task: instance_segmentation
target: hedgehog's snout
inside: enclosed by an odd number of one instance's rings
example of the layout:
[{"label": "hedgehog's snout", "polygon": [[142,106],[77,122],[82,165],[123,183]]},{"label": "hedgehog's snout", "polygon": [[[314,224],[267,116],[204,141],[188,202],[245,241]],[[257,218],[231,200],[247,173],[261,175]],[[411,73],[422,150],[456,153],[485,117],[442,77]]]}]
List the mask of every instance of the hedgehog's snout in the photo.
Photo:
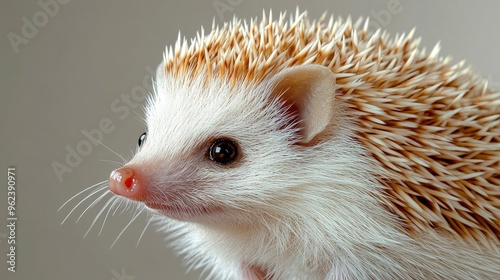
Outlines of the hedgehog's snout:
[{"label": "hedgehog's snout", "polygon": [[143,183],[138,172],[130,167],[123,167],[112,171],[109,180],[109,189],[114,193],[121,196],[134,200],[140,201],[144,196],[145,192],[145,188]]}]

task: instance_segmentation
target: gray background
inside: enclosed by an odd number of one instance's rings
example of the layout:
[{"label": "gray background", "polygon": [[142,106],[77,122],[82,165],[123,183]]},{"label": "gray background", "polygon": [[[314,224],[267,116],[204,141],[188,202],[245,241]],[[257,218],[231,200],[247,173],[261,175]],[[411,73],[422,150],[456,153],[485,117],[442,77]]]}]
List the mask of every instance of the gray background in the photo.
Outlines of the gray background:
[{"label": "gray background", "polygon": [[[202,25],[209,31],[213,18],[217,24],[230,19],[235,14],[242,19],[261,15],[263,9],[273,8],[275,15],[281,10],[294,10],[297,4],[303,9],[308,9],[310,17],[317,17],[326,10],[341,16],[382,15],[392,0],[362,1],[275,1],[225,0],[191,1],[130,1],[74,0],[59,6],[59,10],[43,22],[43,10],[37,0],[10,1],[1,0],[0,17],[0,115],[1,122],[0,221],[0,279],[103,279],[107,280],[176,279],[198,279],[198,272],[185,273],[181,258],[177,257],[163,240],[164,236],[149,226],[137,248],[136,243],[147,221],[144,216],[130,226],[112,249],[108,249],[133,214],[126,212],[109,219],[102,234],[98,235],[99,222],[87,237],[83,238],[102,203],[87,213],[78,224],[74,222],[86,207],[79,207],[62,227],[61,222],[76,202],[57,213],[59,206],[79,191],[95,183],[106,179],[115,165],[101,160],[121,161],[118,157],[103,146],[94,146],[69,173],[64,173],[60,182],[53,171],[52,162],[66,163],[67,147],[74,149],[88,138],[80,130],[98,129],[100,120],[109,119],[115,129],[103,135],[103,144],[130,160],[138,137],[146,129],[132,112],[127,117],[112,110],[110,105],[122,96],[131,96],[132,92],[142,87],[144,78],[149,81],[147,67],[155,68],[162,58],[164,47],[175,42],[179,30],[190,39]],[[374,21],[394,33],[408,31],[417,25],[417,36],[423,36],[422,44],[430,50],[438,40],[442,42],[442,54],[453,56],[455,63],[465,58],[475,71],[495,82],[500,80],[499,58],[500,34],[499,1],[421,1],[399,0],[401,12]],[[17,166],[17,273],[11,273],[6,270],[6,166]],[[23,16],[32,23],[34,14],[38,17],[39,27],[15,50],[8,37],[9,32],[22,36]],[[221,3],[229,4],[229,9],[219,15],[215,7]],[[134,108],[134,112],[142,113],[141,107]]]}]

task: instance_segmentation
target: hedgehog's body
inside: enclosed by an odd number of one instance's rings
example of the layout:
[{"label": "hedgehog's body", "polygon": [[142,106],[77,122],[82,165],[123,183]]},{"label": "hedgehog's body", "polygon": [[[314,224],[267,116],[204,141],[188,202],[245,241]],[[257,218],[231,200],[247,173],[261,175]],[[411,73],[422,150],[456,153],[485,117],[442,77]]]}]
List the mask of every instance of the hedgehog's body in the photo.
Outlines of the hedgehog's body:
[{"label": "hedgehog's body", "polygon": [[[489,89],[485,81],[437,56],[437,50],[426,55],[409,36],[391,39],[385,34],[371,34],[359,25],[338,21],[311,23],[301,14],[287,25],[284,20],[245,24],[236,21],[207,35],[201,35],[188,46],[179,40],[175,49],[168,52],[158,72],[156,92],[148,107],[148,139],[137,155],[127,166],[143,188],[137,196],[124,195],[144,203],[164,215],[177,220],[164,219],[166,229],[179,233],[178,247],[195,266],[206,266],[217,279],[232,278],[261,271],[276,279],[500,279],[500,92]],[[236,162],[224,167],[205,161],[204,152],[208,143],[221,137],[232,139],[240,149]],[[119,190],[120,179],[111,187],[114,192],[125,195]]]}]

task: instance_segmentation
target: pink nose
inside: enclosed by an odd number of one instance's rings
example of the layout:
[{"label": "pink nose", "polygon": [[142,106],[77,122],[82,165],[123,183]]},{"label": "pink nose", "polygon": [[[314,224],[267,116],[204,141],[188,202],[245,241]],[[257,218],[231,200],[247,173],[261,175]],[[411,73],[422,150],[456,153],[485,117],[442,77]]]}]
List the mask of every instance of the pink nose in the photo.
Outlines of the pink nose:
[{"label": "pink nose", "polygon": [[114,170],[111,174],[109,180],[109,189],[114,193],[118,195],[126,197],[133,200],[140,200],[143,195],[144,189],[141,185],[141,183],[134,169],[125,167]]}]

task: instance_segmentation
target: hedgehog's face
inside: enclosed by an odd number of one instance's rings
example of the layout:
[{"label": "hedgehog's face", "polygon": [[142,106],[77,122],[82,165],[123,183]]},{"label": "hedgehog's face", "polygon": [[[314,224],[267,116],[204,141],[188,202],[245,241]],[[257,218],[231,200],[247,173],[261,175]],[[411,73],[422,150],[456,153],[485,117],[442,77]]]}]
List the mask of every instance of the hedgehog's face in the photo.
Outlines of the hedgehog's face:
[{"label": "hedgehog's face", "polygon": [[[296,187],[303,173],[300,150],[308,149],[311,140],[325,128],[331,119],[331,104],[335,87],[333,75],[328,69],[318,66],[297,66],[281,73],[258,86],[252,85],[230,87],[224,83],[213,80],[209,86],[204,86],[202,79],[194,81],[187,86],[177,81],[171,81],[160,74],[157,78],[156,94],[147,107],[147,132],[139,137],[139,152],[128,164],[112,173],[109,188],[115,193],[143,203],[151,210],[175,219],[208,223],[234,222],[246,222],[246,218],[264,215],[268,206],[283,203],[286,189]],[[311,110],[323,112],[322,118],[310,118]],[[323,81],[318,82],[317,77],[322,77]],[[319,89],[326,93],[314,92]]]}]

